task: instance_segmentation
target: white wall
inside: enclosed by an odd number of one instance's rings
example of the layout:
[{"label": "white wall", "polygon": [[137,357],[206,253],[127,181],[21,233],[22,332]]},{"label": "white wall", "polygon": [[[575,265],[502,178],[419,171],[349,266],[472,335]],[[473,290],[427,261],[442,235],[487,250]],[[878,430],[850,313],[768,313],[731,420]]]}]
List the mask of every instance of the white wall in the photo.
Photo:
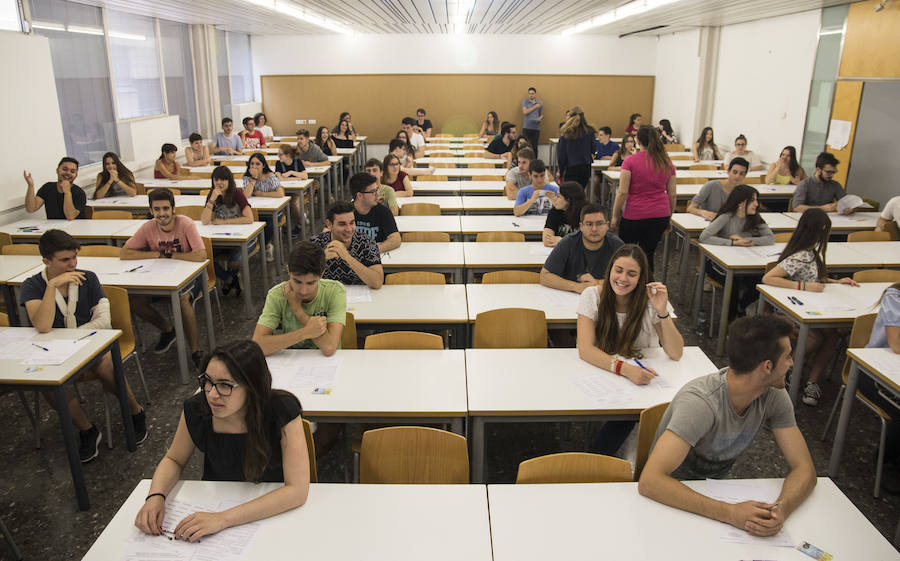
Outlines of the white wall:
[{"label": "white wall", "polygon": [[701,61],[699,54],[700,29],[659,36],[656,45],[655,92],[653,110],[654,124],[664,118],[669,119],[681,143],[689,145],[694,137],[693,125],[696,113],[696,103],[698,96],[698,77]]},{"label": "white wall", "polygon": [[[712,124],[717,142],[722,148],[733,149],[734,138],[743,132],[748,138],[748,147],[756,152],[765,161],[773,161],[785,145],[794,145],[799,149],[802,140],[820,22],[820,10],[814,10],[797,14],[724,27],[721,32],[717,82]],[[658,96],[664,91],[657,85]]]},{"label": "white wall", "polygon": [[123,162],[129,162],[132,169],[155,165],[155,160],[159,157],[162,144],[171,143],[177,146],[181,145],[181,135],[178,115],[171,115],[121,122],[118,126],[119,154]]},{"label": "white wall", "polygon": [[[231,117],[235,124],[235,130],[238,131],[243,130],[242,122],[245,117],[252,117],[263,109],[260,101],[252,102],[232,105],[231,108],[232,112]],[[261,96],[257,93],[255,97],[261,100]]]}]

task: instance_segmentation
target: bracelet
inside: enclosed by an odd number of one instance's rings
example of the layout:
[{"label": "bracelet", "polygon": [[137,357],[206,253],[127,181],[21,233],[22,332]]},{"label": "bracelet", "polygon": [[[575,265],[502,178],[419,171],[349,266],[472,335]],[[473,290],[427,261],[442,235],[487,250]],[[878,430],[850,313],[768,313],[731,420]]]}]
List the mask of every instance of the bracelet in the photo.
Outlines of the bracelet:
[{"label": "bracelet", "polygon": [[610,372],[615,372],[615,368],[617,360],[614,356],[612,358],[611,356],[611,361],[609,369]]},{"label": "bracelet", "polygon": [[802,290],[802,285],[801,281],[798,281],[797,284],[797,288],[798,290]]},{"label": "bracelet", "polygon": [[145,499],[145,502],[151,498],[155,496],[159,496],[163,498],[164,502],[166,499],[166,495],[162,493],[151,493],[153,494],[149,494]]},{"label": "bracelet", "polygon": [[665,319],[670,317],[670,313],[667,312],[664,316],[661,316],[657,314],[658,319]]},{"label": "bracelet", "polygon": [[621,375],[621,369],[624,361],[618,360],[616,362],[615,372],[617,375]]}]

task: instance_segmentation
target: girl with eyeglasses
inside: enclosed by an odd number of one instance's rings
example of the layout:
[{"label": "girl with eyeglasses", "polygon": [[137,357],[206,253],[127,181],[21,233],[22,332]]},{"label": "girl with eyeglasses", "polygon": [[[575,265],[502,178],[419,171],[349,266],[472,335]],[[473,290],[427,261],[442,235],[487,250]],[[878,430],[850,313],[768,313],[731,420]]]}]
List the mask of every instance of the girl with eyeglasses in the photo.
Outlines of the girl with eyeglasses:
[{"label": "girl with eyeglasses", "polygon": [[[187,399],[171,445],[155,471],[147,497],[135,520],[135,525],[143,532],[153,535],[165,534],[174,538],[193,542],[227,528],[266,518],[303,505],[307,499],[310,475],[308,454],[301,415],[301,405],[293,394],[272,388],[272,377],[261,349],[254,341],[242,340],[218,347],[205,359],[198,379],[200,391]],[[185,517],[172,528],[163,528],[167,499],[196,448],[204,453],[203,481],[284,482],[282,486],[248,502],[220,512],[196,512]]]}]

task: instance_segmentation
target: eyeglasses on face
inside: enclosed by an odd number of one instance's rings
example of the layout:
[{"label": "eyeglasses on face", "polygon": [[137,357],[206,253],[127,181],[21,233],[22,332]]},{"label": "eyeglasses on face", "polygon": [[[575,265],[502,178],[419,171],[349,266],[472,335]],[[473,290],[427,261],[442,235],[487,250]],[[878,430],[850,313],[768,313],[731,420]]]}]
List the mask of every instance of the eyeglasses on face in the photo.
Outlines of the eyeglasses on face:
[{"label": "eyeglasses on face", "polygon": [[587,229],[600,228],[609,224],[609,222],[604,220],[593,222],[582,222],[583,226]]},{"label": "eyeglasses on face", "polygon": [[211,378],[205,372],[198,377],[198,384],[200,389],[208,394],[214,386],[218,394],[224,397],[230,396],[232,393],[234,388],[241,384],[235,384],[228,382],[213,382]]}]

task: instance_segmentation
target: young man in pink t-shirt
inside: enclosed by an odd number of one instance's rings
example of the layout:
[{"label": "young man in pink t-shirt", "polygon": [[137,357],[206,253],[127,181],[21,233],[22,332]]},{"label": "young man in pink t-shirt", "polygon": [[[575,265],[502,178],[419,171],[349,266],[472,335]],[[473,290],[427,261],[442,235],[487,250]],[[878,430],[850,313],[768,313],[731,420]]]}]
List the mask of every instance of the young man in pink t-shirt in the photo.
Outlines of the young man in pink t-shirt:
[{"label": "young man in pink t-shirt", "polygon": [[255,120],[251,117],[245,117],[242,122],[245,130],[241,131],[239,135],[243,143],[244,149],[251,149],[266,148],[266,143],[265,138],[261,131],[255,129]]},{"label": "young man in pink t-shirt", "polygon": [[[151,190],[148,199],[153,218],[142,225],[134,235],[127,240],[119,255],[122,260],[168,258],[200,262],[208,257],[201,237],[194,222],[188,217],[175,214],[174,194],[165,188]],[[155,353],[160,354],[168,350],[175,341],[175,331],[171,323],[152,306],[149,296],[130,296],[131,307],[136,315],[158,328],[161,333],[160,339],[154,349]],[[198,332],[192,303],[202,291],[202,278],[198,277],[180,296],[182,322],[192,353],[191,358],[197,367],[204,354],[199,350]]]}]

